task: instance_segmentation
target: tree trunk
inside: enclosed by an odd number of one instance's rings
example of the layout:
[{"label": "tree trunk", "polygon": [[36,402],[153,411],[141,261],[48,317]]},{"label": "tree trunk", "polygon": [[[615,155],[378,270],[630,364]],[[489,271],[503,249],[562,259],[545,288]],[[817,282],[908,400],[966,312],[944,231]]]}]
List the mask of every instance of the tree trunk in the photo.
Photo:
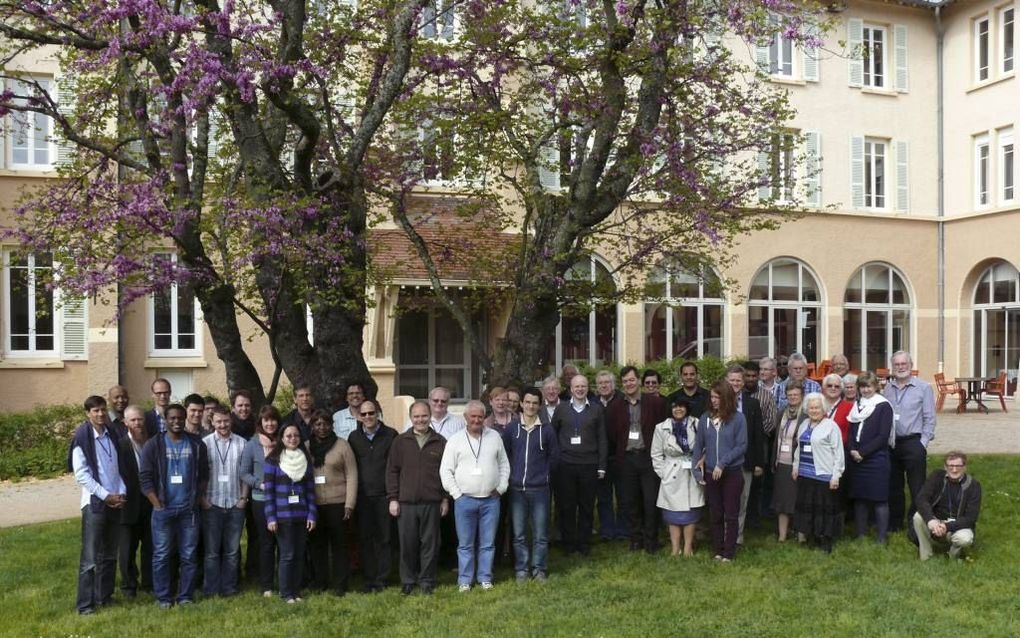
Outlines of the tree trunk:
[{"label": "tree trunk", "polygon": [[558,307],[554,290],[537,290],[533,285],[518,292],[510,314],[505,336],[499,343],[493,362],[489,385],[504,385],[510,383],[531,383],[540,381],[549,371],[542,365],[550,338],[554,337],[559,318]]},{"label": "tree trunk", "polygon": [[233,302],[234,296],[233,290],[226,284],[209,286],[197,285],[195,292],[201,305],[205,323],[208,327],[215,347],[217,356],[224,364],[228,390],[232,392],[242,388],[252,393],[252,403],[256,408],[264,403],[265,393],[259,374],[244,349]]}]

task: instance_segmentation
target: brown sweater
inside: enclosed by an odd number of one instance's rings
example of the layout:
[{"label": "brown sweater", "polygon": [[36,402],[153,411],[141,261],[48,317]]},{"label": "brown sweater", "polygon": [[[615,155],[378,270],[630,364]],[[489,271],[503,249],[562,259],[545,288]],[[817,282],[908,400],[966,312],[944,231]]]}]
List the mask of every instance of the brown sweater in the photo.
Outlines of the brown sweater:
[{"label": "brown sweater", "polygon": [[447,440],[430,428],[428,438],[420,449],[412,428],[396,437],[391,447],[386,476],[386,488],[388,500],[396,500],[402,503],[433,503],[442,501],[448,497],[442,486],[440,474],[440,465]]},{"label": "brown sweater", "polygon": [[[358,474],[357,463],[350,445],[343,439],[338,439],[326,455],[322,467],[314,467],[316,505],[344,504],[346,508],[355,509],[357,497]],[[322,476],[326,477],[323,482]]]}]

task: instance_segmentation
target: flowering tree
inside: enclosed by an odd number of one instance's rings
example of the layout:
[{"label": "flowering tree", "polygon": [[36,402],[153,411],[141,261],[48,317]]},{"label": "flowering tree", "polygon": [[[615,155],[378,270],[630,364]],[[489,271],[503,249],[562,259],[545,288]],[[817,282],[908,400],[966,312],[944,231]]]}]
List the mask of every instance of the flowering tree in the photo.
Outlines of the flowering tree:
[{"label": "flowering tree", "polygon": [[[365,241],[370,207],[366,190],[386,155],[379,147],[388,111],[407,88],[405,83],[426,0],[351,3],[337,0],[5,0],[0,1],[0,33],[3,37],[1,114],[16,118],[50,117],[62,146],[61,179],[30,192],[17,210],[18,226],[14,233],[27,250],[52,253],[60,287],[72,295],[108,295],[115,283],[121,286],[120,306],[172,284],[195,291],[231,390],[246,388],[261,402],[265,387],[242,344],[247,335],[238,317],[245,317],[266,333],[277,367],[270,396],[283,370],[294,383],[312,383],[324,399],[354,379],[374,388],[361,351],[369,267]],[[55,87],[25,73],[17,61],[33,56],[58,56],[61,70]],[[309,310],[313,318],[313,335],[306,329]]]},{"label": "flowering tree", "polygon": [[[811,159],[784,147],[795,143],[783,131],[793,114],[785,93],[767,83],[767,61],[732,54],[742,47],[760,50],[779,34],[815,54],[825,15],[816,5],[786,0],[540,0],[534,3],[468,3],[449,7],[451,34],[423,51],[409,81],[432,87],[399,104],[397,116],[410,124],[426,120],[445,133],[432,144],[433,172],[441,171],[470,196],[464,215],[491,229],[517,229],[504,252],[476,255],[490,270],[476,283],[509,307],[507,330],[493,356],[481,355],[492,382],[532,381],[548,370],[547,348],[562,314],[642,295],[642,276],[651,266],[664,263],[694,271],[707,264],[725,261],[735,236],[758,229],[771,228],[798,209],[803,191],[789,187],[796,168],[767,160],[784,150],[805,163]],[[460,300],[443,287],[435,249],[420,238],[431,220],[415,213],[405,192],[390,192],[392,213],[410,236],[431,277],[434,292],[472,337],[477,352],[486,353]],[[611,256],[616,285],[603,278],[579,276],[574,267],[596,251]],[[407,155],[414,162],[429,153],[427,146]]]}]

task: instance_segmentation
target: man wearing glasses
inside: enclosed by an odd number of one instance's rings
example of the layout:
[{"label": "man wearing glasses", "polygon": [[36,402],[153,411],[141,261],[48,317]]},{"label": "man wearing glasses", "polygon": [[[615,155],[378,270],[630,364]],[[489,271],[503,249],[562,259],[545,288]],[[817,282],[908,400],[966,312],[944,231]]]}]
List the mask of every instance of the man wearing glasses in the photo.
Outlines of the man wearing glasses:
[{"label": "man wearing glasses", "polygon": [[447,388],[438,385],[429,393],[429,402],[431,410],[431,424],[433,429],[448,440],[454,434],[466,427],[466,422],[462,416],[448,412],[451,394]]},{"label": "man wearing glasses", "polygon": [[152,382],[150,387],[154,402],[154,409],[145,413],[145,426],[148,437],[152,437],[159,433],[167,432],[167,424],[165,416],[165,412],[170,403],[171,395],[171,385],[169,381],[163,378],[158,378]]},{"label": "man wearing glasses", "polygon": [[935,470],[926,480],[918,495],[916,502],[917,510],[913,518],[913,526],[918,538],[919,554],[922,561],[928,560],[933,555],[932,542],[949,545],[948,555],[954,558],[960,557],[962,550],[973,545],[975,529],[981,506],[981,487],[978,481],[966,473],[967,456],[961,452],[951,452],[946,456],[944,469]]},{"label": "man wearing glasses", "polygon": [[347,407],[338,411],[333,414],[333,425],[335,434],[340,438],[348,440],[351,433],[356,430],[360,421],[359,414],[360,407],[365,400],[365,395],[363,386],[359,383],[350,383],[346,389],[346,399]]}]

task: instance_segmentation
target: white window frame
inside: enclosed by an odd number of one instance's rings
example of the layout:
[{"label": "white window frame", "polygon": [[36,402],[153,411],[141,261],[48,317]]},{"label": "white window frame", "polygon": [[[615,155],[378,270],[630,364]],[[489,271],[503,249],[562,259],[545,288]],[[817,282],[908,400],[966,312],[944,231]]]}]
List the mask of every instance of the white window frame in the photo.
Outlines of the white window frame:
[{"label": "white window frame", "polygon": [[10,278],[12,249],[4,248],[2,252],[2,293],[3,317],[3,358],[59,358],[61,349],[60,338],[59,291],[54,289],[50,312],[52,313],[52,337],[53,347],[49,349],[37,349],[36,344],[37,335],[36,326],[36,301],[37,293],[36,270],[46,268],[42,267],[37,268],[35,264],[36,255],[32,253],[26,254],[29,283],[28,299],[29,331],[29,348],[16,350],[12,348],[11,299],[11,283]]},{"label": "white window frame", "polygon": [[[865,23],[862,30],[863,62],[863,87],[882,89],[888,89],[888,57],[887,52],[889,48],[889,29],[885,26]],[[880,55],[874,55],[876,33],[881,34]]]},{"label": "white window frame", "polygon": [[[177,310],[179,299],[178,283],[174,282],[170,284],[171,318],[171,330],[170,334],[173,347],[169,348],[157,348],[155,342],[155,296],[150,293],[147,297],[147,346],[149,358],[202,357],[203,353],[204,329],[202,323],[202,315],[198,298],[194,298],[194,348],[179,348],[180,334],[178,324],[178,314]],[[173,264],[178,260],[176,253],[161,253],[162,256],[170,258]]]},{"label": "white window frame", "polygon": [[770,169],[773,180],[771,187],[771,197],[779,203],[785,203],[793,201],[797,186],[796,161],[797,139],[798,133],[794,131],[784,131],[773,138],[773,148],[770,157]]},{"label": "white window frame", "polygon": [[[51,171],[55,169],[57,158],[57,145],[54,139],[54,124],[52,118],[38,113],[10,112],[5,123],[0,117],[0,134],[5,135],[5,144],[8,161],[2,161],[6,158],[0,158],[0,166],[5,165],[12,170]],[[56,84],[52,77],[31,76],[21,80],[10,80],[7,87],[16,93],[22,93],[34,88],[30,83],[37,82],[42,85],[46,92],[52,97]],[[36,136],[27,130],[30,122],[35,122],[37,118],[41,118],[46,126],[44,142],[48,161],[44,163],[35,163],[35,153],[42,148],[37,143]],[[15,156],[15,136],[24,130],[27,140],[27,162],[17,162]]]},{"label": "white window frame", "polygon": [[770,40],[767,48],[768,56],[768,71],[771,76],[790,79],[797,77],[798,68],[796,62],[797,57],[796,52],[797,48],[793,40],[784,36],[783,31],[776,31]]},{"label": "white window frame", "polygon": [[[763,265],[751,278],[752,286],[764,270],[768,275],[768,299],[748,299],[747,306],[764,307],[767,313],[767,337],[768,341],[767,356],[774,357],[780,354],[790,353],[776,353],[775,332],[775,310],[798,310],[798,328],[796,332],[796,352],[804,353],[804,328],[799,325],[805,309],[815,309],[818,327],[815,347],[819,350],[813,355],[820,360],[821,349],[826,342],[825,327],[826,321],[823,289],[818,276],[808,265],[798,259],[787,257],[778,257]],[[778,262],[792,262],[798,266],[797,300],[773,300],[773,266]],[[818,301],[803,301],[806,275],[814,280]],[[751,351],[750,321],[745,333],[748,339],[748,351]]]},{"label": "white window frame", "polygon": [[[974,82],[984,82],[990,78],[991,66],[991,24],[990,16],[986,14],[974,19],[972,36],[974,51]],[[984,66],[982,66],[982,55],[984,59]]]},{"label": "white window frame", "polygon": [[[698,278],[698,295],[694,297],[673,296],[672,285],[674,274],[667,268],[661,268],[665,290],[665,297],[646,299],[644,303],[645,317],[645,334],[646,340],[648,335],[648,313],[663,305],[667,307],[665,328],[666,340],[666,359],[674,359],[673,326],[674,313],[670,311],[675,307],[696,307],[698,311],[697,332],[696,336],[697,344],[696,356],[700,358],[705,356],[705,308],[709,306],[718,306],[720,310],[721,325],[720,330],[720,353],[722,357],[727,356],[726,347],[726,301],[721,294],[714,296],[712,292],[706,293],[706,277],[694,275]],[[712,270],[710,275],[720,282],[721,278]],[[646,361],[651,358],[650,353],[645,352]]]},{"label": "white window frame", "polygon": [[[885,352],[890,355],[894,352],[893,339],[893,323],[894,311],[906,311],[909,330],[908,342],[902,349],[914,353],[913,340],[916,333],[914,326],[914,315],[912,301],[914,296],[906,277],[898,269],[884,262],[872,262],[863,265],[854,273],[847,285],[848,291],[854,278],[858,280],[861,297],[858,302],[849,302],[844,299],[844,322],[848,310],[860,310],[860,340],[862,353],[868,353],[868,323],[867,318],[869,313],[885,313],[886,335]],[[889,296],[885,303],[867,302],[867,288],[866,269],[884,269],[886,274]],[[908,300],[904,303],[894,303],[891,299],[894,277],[899,277]],[[862,369],[866,363],[866,358],[862,358],[860,362]],[[845,343],[843,350],[849,355]]]},{"label": "white window frame", "polygon": [[[423,39],[441,42],[452,42],[457,39],[461,28],[459,13],[456,0],[432,0],[424,9],[422,13],[424,22],[421,27],[421,35]],[[440,19],[449,12],[451,24],[448,31],[445,24],[441,25]],[[431,11],[433,18],[428,17]]]},{"label": "white window frame", "polygon": [[[603,363],[597,359],[596,321],[597,321],[595,304],[589,311],[587,319],[588,323],[588,360],[587,364],[594,367]],[[563,354],[562,315],[555,330],[555,362],[555,370],[561,370],[565,362]],[[614,302],[615,320],[615,332],[613,341],[612,356],[613,361],[619,361],[621,341],[620,336],[621,317],[620,304]],[[611,275],[611,271],[605,261],[593,254],[588,260],[590,281],[594,283],[597,279],[597,264],[605,268]],[[616,282],[614,277],[614,287]]]},{"label": "white window frame", "polygon": [[[427,377],[426,388],[434,388],[438,383],[437,370],[462,370],[464,392],[464,396],[451,396],[451,400],[459,402],[470,399],[474,396],[473,382],[472,347],[466,331],[462,331],[463,347],[464,358],[462,363],[453,364],[449,363],[439,365],[436,349],[436,322],[438,309],[435,305],[422,310],[427,313],[427,357],[428,363],[420,364],[409,364],[400,362],[399,350],[400,346],[400,338],[396,339],[396,350],[393,356],[394,361],[398,362],[394,388],[401,390],[400,371],[425,370]],[[400,330],[395,330],[398,335]]]},{"label": "white window frame", "polygon": [[1007,204],[1016,201],[1016,164],[1017,156],[1014,136],[1012,127],[998,131],[998,174],[999,186],[998,190],[1000,203]]},{"label": "white window frame", "polygon": [[[1016,46],[1015,37],[1015,23],[1016,11],[1014,5],[1007,5],[999,9],[998,14],[998,41],[999,69],[1001,74],[1006,75],[1014,72],[1015,64],[1015,50]],[[1010,41],[1011,49],[1007,50],[1006,45],[1007,37]]]},{"label": "white window frame", "polygon": [[[864,181],[863,186],[864,208],[878,210],[884,210],[888,207],[889,175],[889,144],[888,140],[877,138],[864,138]],[[881,169],[879,169],[879,160],[881,160]]]},{"label": "white window frame", "polygon": [[989,207],[991,200],[991,147],[988,134],[982,134],[974,137],[974,169],[973,174],[974,206],[979,209]]}]

